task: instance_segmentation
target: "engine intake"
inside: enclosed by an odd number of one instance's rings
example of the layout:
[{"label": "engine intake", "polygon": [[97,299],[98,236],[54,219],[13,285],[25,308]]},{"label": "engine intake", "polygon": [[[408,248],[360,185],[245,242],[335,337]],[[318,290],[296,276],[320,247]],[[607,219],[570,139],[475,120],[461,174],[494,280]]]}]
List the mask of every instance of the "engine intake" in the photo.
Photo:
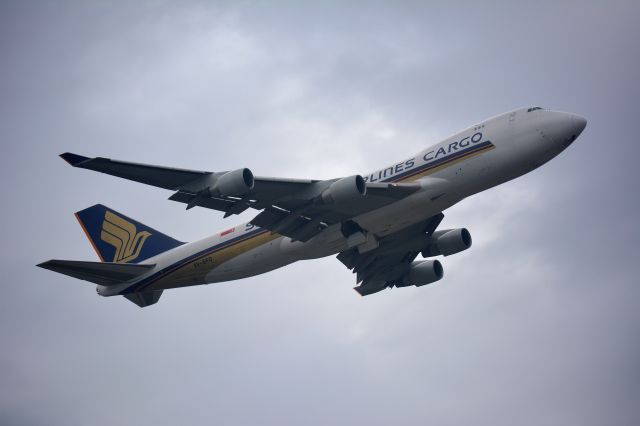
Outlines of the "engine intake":
[{"label": "engine intake", "polygon": [[246,168],[230,171],[219,177],[214,186],[209,190],[213,193],[222,196],[235,196],[244,194],[254,188],[254,176],[250,169]]},{"label": "engine intake", "polygon": [[430,257],[440,255],[447,256],[458,253],[467,249],[472,246],[472,239],[469,231],[465,228],[461,228],[457,229],[454,229],[438,231],[433,234],[430,244],[422,252],[422,257]]},{"label": "engine intake", "polygon": [[366,184],[361,175],[354,175],[348,177],[342,178],[332,183],[327,189],[322,192],[321,197],[322,202],[329,204],[330,203],[340,204],[360,197],[366,195]]},{"label": "engine intake", "polygon": [[396,285],[398,287],[404,287],[413,285],[417,287],[423,286],[441,280],[444,274],[444,270],[441,264],[438,260],[427,260],[421,261],[413,262],[409,271],[402,281],[402,282]]}]

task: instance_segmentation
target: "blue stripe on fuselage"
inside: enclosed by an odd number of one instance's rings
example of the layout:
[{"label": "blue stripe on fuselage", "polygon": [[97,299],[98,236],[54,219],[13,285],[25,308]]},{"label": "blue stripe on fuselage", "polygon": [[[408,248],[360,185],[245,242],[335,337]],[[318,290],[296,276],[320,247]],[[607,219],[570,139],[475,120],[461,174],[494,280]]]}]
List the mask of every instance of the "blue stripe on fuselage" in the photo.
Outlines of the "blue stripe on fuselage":
[{"label": "blue stripe on fuselage", "polygon": [[121,294],[125,294],[143,291],[147,287],[167,275],[179,269],[183,266],[197,259],[208,255],[241,242],[263,234],[269,231],[261,228],[256,228],[256,229],[239,236],[217,244],[207,248],[178,261],[171,265],[166,267],[124,290]]},{"label": "blue stripe on fuselage", "polygon": [[424,164],[413,169],[410,169],[398,175],[390,177],[381,181],[382,182],[396,182],[405,179],[414,175],[422,173],[430,169],[438,167],[450,162],[471,154],[495,146],[488,140],[481,143],[456,152],[451,155]]}]

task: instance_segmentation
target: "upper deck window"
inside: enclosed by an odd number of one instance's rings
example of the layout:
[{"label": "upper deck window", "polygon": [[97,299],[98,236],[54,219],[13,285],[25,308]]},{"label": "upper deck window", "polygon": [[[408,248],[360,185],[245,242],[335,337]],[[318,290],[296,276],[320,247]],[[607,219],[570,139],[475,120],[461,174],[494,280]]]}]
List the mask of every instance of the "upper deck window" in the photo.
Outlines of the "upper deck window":
[{"label": "upper deck window", "polygon": [[529,112],[537,110],[542,110],[542,108],[540,107],[530,107],[532,108],[528,108],[527,112]]}]

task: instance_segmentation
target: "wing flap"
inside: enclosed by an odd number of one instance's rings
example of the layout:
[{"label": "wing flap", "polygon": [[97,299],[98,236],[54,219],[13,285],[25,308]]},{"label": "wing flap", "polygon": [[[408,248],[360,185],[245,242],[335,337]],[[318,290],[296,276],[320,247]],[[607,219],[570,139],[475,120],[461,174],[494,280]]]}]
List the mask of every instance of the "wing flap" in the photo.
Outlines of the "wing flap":
[{"label": "wing flap", "polygon": [[267,207],[250,222],[254,225],[291,238],[295,241],[300,241],[305,242],[323,230],[327,226],[318,220],[307,217],[299,214],[274,207]]},{"label": "wing flap", "polygon": [[386,281],[382,279],[379,280],[372,280],[355,287],[354,286],[354,290],[360,294],[361,296],[365,296],[376,293],[383,290],[389,286]]},{"label": "wing flap", "polygon": [[185,203],[189,206],[191,205],[195,206],[195,205],[215,210],[226,212],[234,205],[234,201],[227,199],[215,197],[203,197],[196,194],[184,191],[178,191],[169,197],[169,200]]},{"label": "wing flap", "polygon": [[100,262],[77,261],[67,260],[57,260],[53,259],[42,263],[36,266],[83,280],[106,286],[110,286],[120,284],[134,279],[144,274],[154,268],[156,264],[135,264]]}]

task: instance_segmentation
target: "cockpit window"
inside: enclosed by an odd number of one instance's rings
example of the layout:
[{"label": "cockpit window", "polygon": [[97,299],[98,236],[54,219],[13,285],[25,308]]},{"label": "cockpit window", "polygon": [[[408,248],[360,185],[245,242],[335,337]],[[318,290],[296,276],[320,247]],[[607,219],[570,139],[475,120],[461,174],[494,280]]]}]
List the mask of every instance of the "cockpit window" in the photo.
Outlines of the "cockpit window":
[{"label": "cockpit window", "polygon": [[542,110],[542,108],[540,107],[530,107],[532,108],[528,108],[527,112],[531,112],[537,110]]}]

